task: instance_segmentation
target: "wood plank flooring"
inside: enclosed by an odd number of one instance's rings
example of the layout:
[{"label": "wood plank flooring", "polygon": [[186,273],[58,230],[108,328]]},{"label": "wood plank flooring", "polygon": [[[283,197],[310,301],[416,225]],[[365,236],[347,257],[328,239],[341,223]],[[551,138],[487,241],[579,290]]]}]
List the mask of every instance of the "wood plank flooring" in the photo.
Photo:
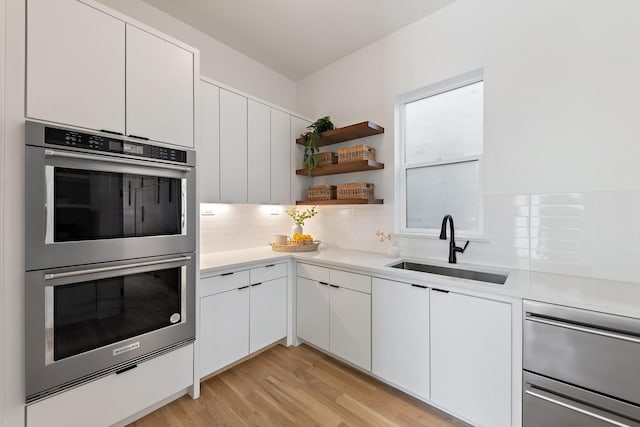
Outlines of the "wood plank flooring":
[{"label": "wood plank flooring", "polygon": [[201,397],[195,401],[186,395],[129,425],[139,427],[249,426],[414,426],[444,427],[469,425],[386,385],[306,345],[295,347],[276,346],[245,362],[201,383]]}]

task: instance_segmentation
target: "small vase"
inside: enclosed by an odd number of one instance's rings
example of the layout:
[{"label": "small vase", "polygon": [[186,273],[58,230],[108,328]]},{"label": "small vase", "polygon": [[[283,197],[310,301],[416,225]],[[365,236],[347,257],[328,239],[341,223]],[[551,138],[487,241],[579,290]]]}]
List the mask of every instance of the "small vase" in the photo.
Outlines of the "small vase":
[{"label": "small vase", "polygon": [[303,229],[302,225],[298,224],[294,224],[293,228],[292,226],[291,234],[292,236],[296,234],[303,234]]},{"label": "small vase", "polygon": [[391,244],[387,250],[387,255],[394,258],[399,256],[399,248],[397,242],[393,241],[391,241]]}]

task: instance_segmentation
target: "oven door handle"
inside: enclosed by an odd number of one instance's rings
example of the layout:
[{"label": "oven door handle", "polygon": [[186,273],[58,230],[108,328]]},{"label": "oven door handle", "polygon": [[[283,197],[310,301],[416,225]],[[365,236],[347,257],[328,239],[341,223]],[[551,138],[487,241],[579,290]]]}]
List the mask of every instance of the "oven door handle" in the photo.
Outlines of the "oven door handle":
[{"label": "oven door handle", "polygon": [[80,270],[76,270],[68,272],[44,274],[44,280],[50,280],[60,278],[70,277],[111,271],[127,269],[146,266],[171,263],[191,260],[191,256],[183,256],[174,258],[134,263],[123,265]]},{"label": "oven door handle", "polygon": [[163,163],[139,161],[132,159],[123,158],[108,156],[95,156],[88,154],[73,153],[49,149],[45,149],[45,156],[54,157],[59,157],[85,160],[89,160],[115,163],[138,166],[154,167],[162,169],[175,170],[183,172],[188,172],[192,169],[190,167],[174,165]]}]

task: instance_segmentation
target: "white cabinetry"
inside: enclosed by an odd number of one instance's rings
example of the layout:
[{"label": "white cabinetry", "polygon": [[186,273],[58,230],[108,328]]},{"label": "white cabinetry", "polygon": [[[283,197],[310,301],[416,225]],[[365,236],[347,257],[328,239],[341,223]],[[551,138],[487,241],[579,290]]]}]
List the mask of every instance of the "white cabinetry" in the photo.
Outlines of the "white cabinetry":
[{"label": "white cabinetry", "polygon": [[250,300],[250,354],[273,343],[286,336],[287,324],[286,290],[287,280],[285,276],[280,278],[256,283],[251,285]]},{"label": "white cabinetry", "polygon": [[27,10],[27,38],[26,117],[97,130],[105,130],[193,148],[194,137],[194,77],[198,72],[199,55],[196,50],[151,30],[142,29],[142,24],[128,24],[129,18],[112,11],[104,12],[94,5],[87,5],[75,0],[29,0]]},{"label": "white cabinetry", "polygon": [[200,308],[201,312],[200,319],[201,328],[200,361],[202,376],[212,373],[249,354],[249,285],[242,288],[238,288],[205,297],[200,300]]},{"label": "white cabinetry", "polygon": [[220,201],[220,141],[219,102],[220,90],[217,86],[201,80],[200,85],[200,100],[201,104],[200,113],[200,120],[202,133],[197,146],[197,173],[200,192],[200,200],[203,202],[214,203]]},{"label": "white cabinetry", "polygon": [[270,158],[270,191],[272,204],[292,204],[291,193],[292,170],[290,160],[293,144],[290,135],[290,126],[291,116],[283,111],[271,108],[271,124],[270,145],[271,149]]},{"label": "white cabinetry", "polygon": [[248,203],[267,204],[271,201],[270,192],[270,158],[271,154],[270,145],[271,123],[271,110],[268,106],[250,99],[248,99],[248,106]]},{"label": "white cabinetry", "polygon": [[[305,120],[295,116],[291,116],[290,129],[290,140],[295,148],[290,148],[291,170],[304,169],[303,150],[300,145],[294,143],[297,138],[306,131],[311,122]],[[291,180],[291,200],[307,200],[307,191],[308,185],[312,182],[310,177],[302,176],[296,176],[296,179]]]},{"label": "white cabinetry", "polygon": [[381,279],[373,277],[372,286],[372,373],[397,386],[425,400],[429,398],[429,290],[424,286]]},{"label": "white cabinetry", "polygon": [[511,344],[511,304],[449,292],[443,292],[431,289],[431,400],[454,414],[465,418],[478,425],[496,427],[511,425]]},{"label": "white cabinetry", "polygon": [[127,134],[145,137],[152,140],[193,147],[194,113],[194,57],[193,53],[148,32],[127,24],[126,29],[126,78],[127,82],[126,103],[126,112]]},{"label": "white cabinetry", "polygon": [[297,277],[297,336],[325,350],[329,351],[329,287],[327,283],[315,281],[300,277]]},{"label": "white cabinetry", "polygon": [[30,405],[26,406],[26,427],[70,427],[105,426],[117,423],[156,403],[189,387],[193,381],[193,345],[189,345],[141,363],[134,369],[102,378]]},{"label": "white cabinetry", "polygon": [[256,267],[249,270],[236,271],[202,279],[200,283],[200,311],[199,338],[200,342],[199,373],[203,377],[217,371],[250,354],[287,336],[287,263],[279,263]]},{"label": "white cabinetry", "polygon": [[363,275],[304,264],[298,264],[297,295],[297,335],[304,340],[366,370],[371,370],[371,277]]},{"label": "white cabinetry", "polygon": [[220,187],[221,201],[225,203],[247,203],[247,98],[224,89],[220,89]]},{"label": "white cabinetry", "polygon": [[27,29],[27,117],[93,129],[102,129],[125,134],[125,23],[101,11],[74,0],[28,0]]}]

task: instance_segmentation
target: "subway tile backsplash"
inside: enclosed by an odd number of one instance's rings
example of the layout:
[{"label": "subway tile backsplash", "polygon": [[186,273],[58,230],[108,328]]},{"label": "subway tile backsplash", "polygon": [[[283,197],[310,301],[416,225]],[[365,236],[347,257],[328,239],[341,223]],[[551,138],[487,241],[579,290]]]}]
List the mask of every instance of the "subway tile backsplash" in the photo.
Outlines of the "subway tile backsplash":
[{"label": "subway tile backsplash", "polygon": [[[515,195],[493,195],[484,197],[484,227],[488,242],[471,242],[466,252],[458,256],[459,262],[482,264],[505,268],[512,268],[625,281],[640,282],[640,245],[637,241],[640,236],[640,191],[612,191],[603,192]],[[209,216],[201,215],[201,251],[205,253],[261,246],[271,241],[274,234],[289,234],[293,223],[282,207],[247,205],[207,205],[214,207],[215,215]],[[377,230],[392,232],[394,221],[394,208],[392,202],[384,205],[358,206],[320,206],[318,215],[307,222],[305,229],[326,246],[383,253],[388,249],[390,242],[379,242],[375,234]],[[400,248],[400,255],[406,257],[422,257],[446,260],[448,253],[448,243],[434,238],[416,238],[394,237]],[[465,243],[462,239],[456,239],[459,247]]]}]

